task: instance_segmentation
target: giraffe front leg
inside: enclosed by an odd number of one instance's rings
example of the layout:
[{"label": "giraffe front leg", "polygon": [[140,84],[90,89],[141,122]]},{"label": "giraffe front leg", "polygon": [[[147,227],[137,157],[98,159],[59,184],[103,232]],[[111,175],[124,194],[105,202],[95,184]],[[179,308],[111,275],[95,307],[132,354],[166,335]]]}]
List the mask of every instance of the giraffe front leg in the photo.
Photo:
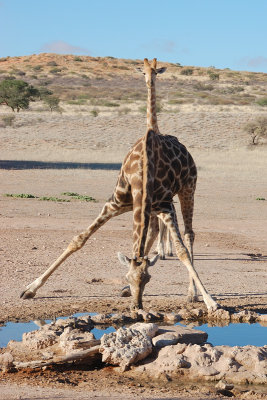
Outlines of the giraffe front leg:
[{"label": "giraffe front leg", "polygon": [[219,308],[219,306],[206,290],[201,281],[197,273],[192,264],[191,259],[189,253],[187,249],[184,245],[181,238],[178,226],[175,210],[172,204],[169,211],[163,212],[158,215],[168,227],[170,230],[174,244],[177,256],[183,263],[186,267],[189,273],[190,277],[194,282],[197,288],[200,292],[206,305],[208,310],[215,310]]},{"label": "giraffe front leg", "polygon": [[172,243],[170,231],[169,229],[166,229],[166,252],[167,256],[173,257],[171,256],[173,256]]},{"label": "giraffe front leg", "polygon": [[34,297],[38,289],[45,284],[45,283],[55,270],[73,253],[82,248],[91,235],[95,232],[111,218],[118,215],[131,210],[132,206],[120,206],[113,202],[107,202],[99,215],[95,220],[85,231],[74,237],[70,243],[67,248],[49,268],[39,277],[27,286],[25,290],[21,293],[20,297],[24,299],[29,299]]}]

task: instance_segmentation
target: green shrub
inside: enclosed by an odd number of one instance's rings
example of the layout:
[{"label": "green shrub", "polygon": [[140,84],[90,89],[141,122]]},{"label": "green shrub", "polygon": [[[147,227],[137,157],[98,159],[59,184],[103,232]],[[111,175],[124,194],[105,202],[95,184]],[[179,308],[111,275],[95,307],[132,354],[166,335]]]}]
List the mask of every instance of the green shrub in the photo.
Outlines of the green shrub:
[{"label": "green shrub", "polygon": [[131,109],[127,107],[124,107],[119,110],[118,111],[119,116],[120,115],[124,115],[128,114],[131,110]]},{"label": "green shrub", "polygon": [[[156,108],[156,113],[159,113],[163,111],[163,106],[159,103],[157,103]],[[147,106],[141,106],[140,105],[139,110],[141,113],[146,113],[147,111]]]},{"label": "green shrub", "polygon": [[208,71],[207,74],[208,74],[210,79],[214,81],[217,80],[219,80],[219,76],[220,77],[219,73],[216,73],[212,71]]},{"label": "green shrub", "polygon": [[51,112],[54,111],[56,111],[60,112],[61,110],[61,108],[59,106],[60,99],[58,97],[50,95],[46,95],[48,96],[44,96],[43,99],[44,103],[47,104]]},{"label": "green shrub", "polygon": [[267,138],[267,117],[260,117],[255,120],[251,122],[250,122],[243,127],[244,131],[248,133],[250,135],[251,139],[251,143],[252,145],[256,145],[259,143],[259,139],[262,138]]},{"label": "green shrub", "polygon": [[168,104],[172,105],[179,104],[184,104],[185,102],[185,100],[181,99],[170,99],[168,102]]},{"label": "green shrub", "polygon": [[84,61],[79,57],[78,56],[74,57],[74,61],[80,62]]},{"label": "green shrub", "polygon": [[99,115],[99,111],[97,109],[93,109],[91,112],[91,114],[95,117],[97,117]]},{"label": "green shrub", "polygon": [[96,200],[96,199],[90,196],[84,195],[80,195],[79,193],[73,192],[64,192],[60,194],[63,195],[68,196],[74,199],[82,200],[88,202],[92,202],[90,201],[95,202]]},{"label": "green shrub", "polygon": [[210,84],[204,84],[200,82],[199,82],[193,86],[196,90],[211,91],[214,89],[214,86]]},{"label": "green shrub", "polygon": [[38,71],[42,71],[43,67],[41,65],[37,65],[33,67],[33,70]]},{"label": "green shrub", "polygon": [[188,76],[193,74],[193,69],[191,68],[183,68],[181,71],[181,75],[186,75]]},{"label": "green shrub", "polygon": [[47,64],[47,66],[57,66],[58,64],[54,61],[49,61]]},{"label": "green shrub", "polygon": [[35,198],[37,197],[31,194],[27,194],[21,193],[23,194],[4,194],[5,197],[21,198]]},{"label": "green shrub", "polygon": [[62,69],[60,68],[52,68],[50,71],[50,73],[55,74],[59,73],[59,71],[60,73]]},{"label": "green shrub", "polygon": [[11,114],[7,115],[3,115],[1,119],[4,123],[5,128],[7,126],[12,126],[13,123],[15,119],[15,115]]},{"label": "green shrub", "polygon": [[262,98],[255,102],[257,103],[257,104],[264,107],[267,106],[267,97],[263,98]]}]

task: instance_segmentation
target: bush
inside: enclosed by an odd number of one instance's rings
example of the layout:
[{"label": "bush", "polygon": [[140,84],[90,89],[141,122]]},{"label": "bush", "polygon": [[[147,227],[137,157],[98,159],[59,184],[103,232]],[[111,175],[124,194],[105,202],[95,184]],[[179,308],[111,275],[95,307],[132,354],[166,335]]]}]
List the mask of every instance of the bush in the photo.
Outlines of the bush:
[{"label": "bush", "polygon": [[47,64],[47,66],[57,66],[58,64],[54,61],[49,61]]},{"label": "bush", "polygon": [[210,84],[207,84],[207,85],[200,82],[199,82],[193,86],[196,90],[211,91],[214,89],[214,86]]},{"label": "bush", "polygon": [[58,97],[50,95],[46,95],[48,96],[44,96],[43,99],[44,103],[47,104],[51,112],[54,111],[62,112],[60,111],[62,111],[60,107],[59,106],[60,99]]},{"label": "bush", "polygon": [[15,119],[15,115],[11,114],[7,115],[3,115],[1,119],[2,119],[3,122],[5,127],[8,126],[12,126],[13,123]]},{"label": "bush", "polygon": [[36,71],[42,71],[42,69],[43,69],[41,65],[37,65],[33,67],[33,70]]},{"label": "bush", "polygon": [[99,113],[100,112],[96,109],[93,109],[91,112],[91,114],[95,117],[97,117]]},{"label": "bush", "polygon": [[219,73],[216,73],[212,71],[208,71],[207,74],[208,74],[210,79],[214,81],[217,80],[219,80],[219,75],[220,77]]},{"label": "bush", "polygon": [[259,139],[262,138],[267,138],[267,117],[260,117],[254,121],[250,122],[243,127],[245,131],[246,132],[250,135],[251,139],[251,143],[252,145],[256,145],[259,143]]},{"label": "bush", "polygon": [[29,106],[29,102],[34,100],[35,97],[39,96],[39,91],[31,85],[21,80],[17,80],[5,79],[0,84],[0,104],[6,105],[12,109],[13,112],[16,109],[18,113],[20,109],[27,109]]},{"label": "bush", "polygon": [[[156,106],[156,113],[159,113],[163,111],[163,106],[159,103],[157,103]],[[141,113],[146,113],[147,111],[147,106],[141,106],[140,105],[139,110]]]},{"label": "bush", "polygon": [[55,74],[59,73],[60,71],[61,73],[61,68],[52,68],[50,71],[50,73]]},{"label": "bush", "polygon": [[76,56],[78,57],[74,57],[74,61],[81,62],[83,61],[80,57]]},{"label": "bush", "polygon": [[260,99],[256,102],[256,103],[261,106],[267,106],[267,97]]},{"label": "bush", "polygon": [[191,68],[185,68],[181,70],[181,75],[186,75],[188,76],[193,74],[193,69]]}]

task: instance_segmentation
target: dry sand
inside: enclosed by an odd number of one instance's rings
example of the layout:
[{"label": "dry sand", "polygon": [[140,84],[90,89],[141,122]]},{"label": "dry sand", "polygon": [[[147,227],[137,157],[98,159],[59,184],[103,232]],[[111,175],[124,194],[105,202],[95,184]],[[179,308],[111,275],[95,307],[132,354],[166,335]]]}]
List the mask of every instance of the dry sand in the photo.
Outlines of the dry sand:
[{"label": "dry sand", "polygon": [[[83,249],[74,254],[62,265],[39,291],[34,299],[25,301],[19,299],[19,295],[26,285],[42,273],[58,256],[74,236],[88,226],[98,214],[115,186],[119,165],[131,144],[144,133],[144,116],[135,114],[121,116],[104,114],[95,118],[80,112],[59,115],[33,112],[21,112],[16,118],[16,127],[0,128],[1,152],[0,171],[1,193],[29,193],[39,196],[61,196],[62,192],[76,192],[97,198],[97,203],[88,203],[77,200],[66,203],[47,202],[36,199],[18,199],[1,196],[0,224],[1,296],[0,320],[27,320],[71,314],[78,312],[112,312],[126,310],[130,300],[118,297],[126,272],[117,260],[116,251],[131,255],[131,212],[110,221],[91,238]],[[195,247],[195,266],[205,286],[221,305],[237,310],[250,309],[267,314],[267,279],[266,272],[267,252],[267,156],[266,146],[251,149],[247,145],[248,139],[242,130],[242,124],[254,116],[255,110],[219,112],[215,108],[208,110],[183,110],[178,114],[163,114],[158,118],[162,132],[176,135],[189,149],[197,164],[199,176],[195,202],[194,229],[196,234]],[[143,398],[212,399],[219,398],[214,389],[193,384],[188,388],[166,383],[161,389],[147,383],[130,382],[126,377],[114,376],[110,370],[90,371],[54,371],[39,373],[12,374],[1,376],[0,399],[36,399]],[[174,312],[185,304],[188,281],[187,272],[178,259],[174,257],[157,263],[151,271],[152,278],[145,290],[144,307]],[[101,163],[101,169],[85,169],[96,163]],[[175,200],[181,229],[183,228],[177,200]],[[38,166],[47,168],[33,169],[37,162],[45,162]],[[66,169],[72,161],[74,168]],[[239,396],[248,396],[247,392]]]}]

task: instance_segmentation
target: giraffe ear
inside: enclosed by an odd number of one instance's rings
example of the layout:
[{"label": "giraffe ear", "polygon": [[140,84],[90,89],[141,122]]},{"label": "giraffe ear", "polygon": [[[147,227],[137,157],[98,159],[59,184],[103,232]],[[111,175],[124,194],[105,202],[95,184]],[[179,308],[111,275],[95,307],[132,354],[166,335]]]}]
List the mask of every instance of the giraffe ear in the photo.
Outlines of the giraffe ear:
[{"label": "giraffe ear", "polygon": [[149,259],[149,267],[152,266],[154,266],[157,261],[159,257],[159,254],[155,255],[150,261]]},{"label": "giraffe ear", "polygon": [[117,254],[119,260],[121,264],[128,267],[131,261],[128,257],[119,252]]},{"label": "giraffe ear", "polygon": [[165,67],[160,68],[156,69],[156,73],[159,74],[165,73],[164,72],[168,69]]}]

